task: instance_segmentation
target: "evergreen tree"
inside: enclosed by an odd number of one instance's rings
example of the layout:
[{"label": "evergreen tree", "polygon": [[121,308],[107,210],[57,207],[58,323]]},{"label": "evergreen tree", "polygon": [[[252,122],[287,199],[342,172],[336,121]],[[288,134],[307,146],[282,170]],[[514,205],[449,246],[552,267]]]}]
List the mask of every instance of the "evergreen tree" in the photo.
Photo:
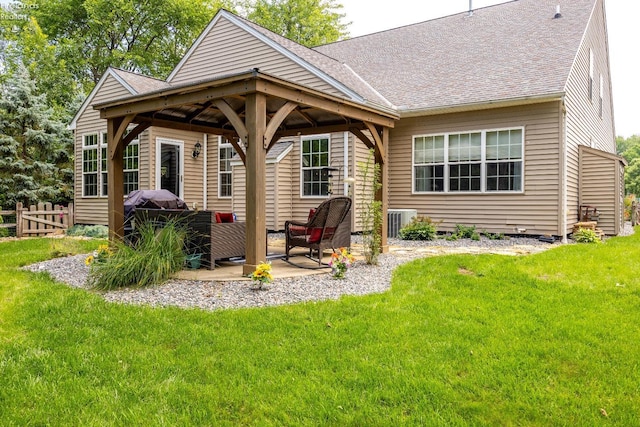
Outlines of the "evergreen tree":
[{"label": "evergreen tree", "polygon": [[25,66],[19,63],[15,70],[0,87],[0,206],[10,207],[19,201],[26,204],[47,201],[56,203],[68,201],[72,196],[73,171],[72,166],[73,138],[63,123],[53,118],[53,110],[47,107],[45,94],[35,95],[38,91]]}]

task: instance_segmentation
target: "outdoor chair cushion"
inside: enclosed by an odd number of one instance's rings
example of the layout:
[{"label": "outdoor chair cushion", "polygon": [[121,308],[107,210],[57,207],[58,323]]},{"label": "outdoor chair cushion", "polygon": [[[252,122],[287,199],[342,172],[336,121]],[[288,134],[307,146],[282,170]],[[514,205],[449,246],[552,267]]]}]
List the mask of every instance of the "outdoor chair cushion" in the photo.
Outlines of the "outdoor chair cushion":
[{"label": "outdoor chair cushion", "polygon": [[233,223],[234,221],[233,213],[226,213],[216,212],[215,215],[217,224],[218,223]]}]

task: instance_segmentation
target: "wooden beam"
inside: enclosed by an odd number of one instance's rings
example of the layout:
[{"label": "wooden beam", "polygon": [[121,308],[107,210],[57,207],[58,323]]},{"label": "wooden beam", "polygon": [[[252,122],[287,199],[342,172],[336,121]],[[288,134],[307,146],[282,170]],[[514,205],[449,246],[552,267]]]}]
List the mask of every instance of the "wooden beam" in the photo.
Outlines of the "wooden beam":
[{"label": "wooden beam", "polygon": [[246,246],[246,261],[243,267],[243,275],[251,274],[259,263],[266,260],[266,221],[265,217],[266,207],[266,150],[263,144],[266,128],[266,95],[257,93],[248,95],[246,99],[246,124],[248,132],[248,138],[244,140],[246,147]]},{"label": "wooden beam", "polygon": [[306,121],[312,126],[316,126],[318,125],[316,121],[304,111],[300,109],[296,110],[296,112]]},{"label": "wooden beam", "polygon": [[264,141],[264,148],[269,150],[275,141],[274,136],[279,127],[289,114],[298,107],[297,103],[289,101],[282,106],[275,114],[270,120],[265,132]]},{"label": "wooden beam", "polygon": [[350,127],[349,130],[352,133],[366,145],[368,149],[374,149],[375,151],[375,143],[365,134],[359,129],[355,127]]},{"label": "wooden beam", "polygon": [[126,135],[123,140],[124,147],[126,147],[132,141],[137,137],[140,136],[138,135],[152,125],[149,124],[151,123],[144,122],[139,124]]},{"label": "wooden beam", "polygon": [[124,116],[130,114],[137,114],[149,112],[191,104],[197,104],[211,100],[215,100],[220,99],[226,96],[241,95],[255,91],[255,81],[244,81],[229,84],[225,86],[207,88],[196,91],[190,91],[186,93],[178,93],[166,95],[159,94],[155,97],[139,100],[125,101],[118,105],[100,107],[100,118],[105,119]]},{"label": "wooden beam", "polygon": [[313,127],[295,128],[289,128],[276,132],[275,136],[276,140],[283,137],[303,135],[308,135],[329,133],[338,132],[350,131],[352,129],[356,129],[365,128],[364,124],[358,123],[351,123],[353,124],[348,124],[330,125]]},{"label": "wooden beam", "polygon": [[203,112],[207,110],[212,104],[212,101],[207,101],[199,108],[184,118],[186,122],[190,122]]},{"label": "wooden beam", "polygon": [[357,106],[332,100],[300,91],[288,88],[266,81],[260,81],[257,86],[257,90],[271,96],[274,96],[301,104],[320,109],[357,120],[368,122],[378,125],[388,127],[394,127],[395,119],[370,111],[364,106],[361,108]]},{"label": "wooden beam", "polygon": [[227,102],[222,99],[214,100],[214,105],[222,112],[229,121],[236,131],[238,135],[245,143],[248,135],[248,131],[246,126],[244,122],[236,112]]},{"label": "wooden beam", "polygon": [[168,128],[179,130],[189,131],[201,133],[207,133],[219,135],[236,135],[235,130],[212,126],[191,124],[179,121],[167,120],[144,116],[136,116],[135,121],[142,123],[148,123],[150,126]]},{"label": "wooden beam", "polygon": [[112,145],[108,145],[109,149],[109,158],[113,159],[117,148],[120,144],[124,148],[123,140],[122,139],[125,132],[128,126],[132,121],[136,115],[131,114],[117,120],[112,123],[118,124],[118,128],[114,128],[114,132],[113,139],[116,143]]},{"label": "wooden beam", "polygon": [[385,152],[385,145],[383,144],[382,137],[376,126],[370,123],[366,122],[365,123],[373,138],[375,145],[374,149],[376,150],[378,159],[383,159],[386,157]]},{"label": "wooden beam", "polygon": [[121,240],[124,235],[124,183],[123,162],[124,145],[122,142],[122,132],[117,131],[122,129],[125,122],[125,118],[116,118],[107,120],[107,129],[108,149],[111,154],[107,162],[108,209],[109,236],[111,240]]}]

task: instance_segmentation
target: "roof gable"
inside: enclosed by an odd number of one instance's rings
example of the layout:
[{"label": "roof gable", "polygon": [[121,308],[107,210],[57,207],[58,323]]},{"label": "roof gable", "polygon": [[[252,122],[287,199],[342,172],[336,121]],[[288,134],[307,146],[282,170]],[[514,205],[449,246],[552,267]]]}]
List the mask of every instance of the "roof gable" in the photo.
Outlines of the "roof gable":
[{"label": "roof gable", "polygon": [[257,68],[261,71],[314,89],[323,91],[359,102],[369,102],[387,106],[391,105],[348,67],[336,60],[291,41],[222,9],[210,23],[166,80],[171,83],[179,83],[201,79],[206,72],[207,78]]},{"label": "roof gable", "polygon": [[137,94],[136,90],[119,75],[114,68],[109,67],[101,77],[83,103],[80,107],[70,123],[68,127],[71,131],[76,129],[77,122],[84,112],[90,106],[105,84],[110,79],[114,80],[129,94],[133,95]]}]

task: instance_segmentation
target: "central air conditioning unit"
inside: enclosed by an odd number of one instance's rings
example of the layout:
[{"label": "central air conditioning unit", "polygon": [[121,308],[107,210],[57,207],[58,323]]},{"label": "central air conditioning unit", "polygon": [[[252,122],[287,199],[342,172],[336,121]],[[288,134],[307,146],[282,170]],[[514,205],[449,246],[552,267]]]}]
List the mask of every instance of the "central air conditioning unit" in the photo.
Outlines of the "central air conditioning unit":
[{"label": "central air conditioning unit", "polygon": [[399,230],[411,222],[414,217],[417,217],[417,209],[388,209],[388,237],[398,237]]}]

